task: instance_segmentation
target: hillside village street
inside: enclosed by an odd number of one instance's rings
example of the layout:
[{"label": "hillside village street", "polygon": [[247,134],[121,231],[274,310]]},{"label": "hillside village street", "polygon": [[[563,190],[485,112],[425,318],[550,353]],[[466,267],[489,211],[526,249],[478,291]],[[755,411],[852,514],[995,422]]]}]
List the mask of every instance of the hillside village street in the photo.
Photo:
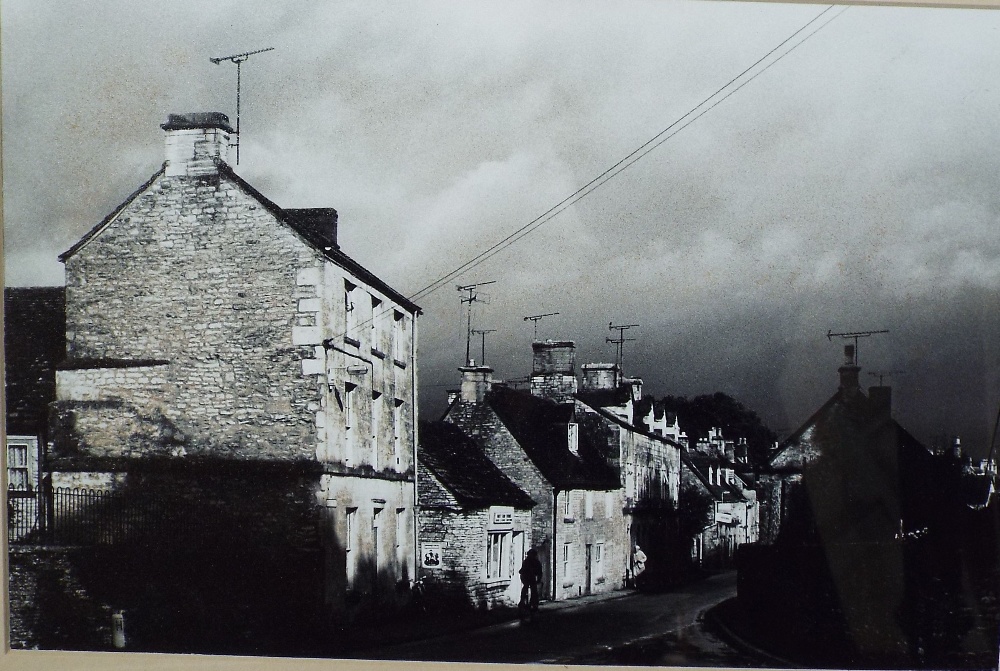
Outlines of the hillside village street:
[{"label": "hillside village street", "polygon": [[653,594],[622,592],[575,600],[545,603],[533,623],[515,621],[363,653],[366,659],[386,659],[465,662],[532,663],[652,664],[745,667],[774,666],[729,645],[707,630],[700,617],[709,607],[736,595],[736,572],[726,572],[669,592]]}]

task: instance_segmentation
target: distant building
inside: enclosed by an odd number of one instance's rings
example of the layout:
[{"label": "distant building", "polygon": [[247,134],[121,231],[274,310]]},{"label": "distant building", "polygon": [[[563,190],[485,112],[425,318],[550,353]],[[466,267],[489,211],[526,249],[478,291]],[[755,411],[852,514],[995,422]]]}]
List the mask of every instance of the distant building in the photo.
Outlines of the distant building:
[{"label": "distant building", "polygon": [[[306,562],[320,557],[315,598],[329,618],[350,618],[365,612],[366,602],[391,609],[399,594],[397,586],[415,576],[415,344],[418,307],[342,251],[337,240],[337,211],[327,208],[289,209],[276,206],[225,163],[233,131],[224,114],[173,114],[163,126],[167,161],[149,180],[60,257],[66,268],[66,361],[57,374],[57,402],[54,407],[52,468],[55,486],[86,486],[159,496],[170,506],[190,505],[185,534],[198,526],[206,539],[206,553],[224,538],[252,547],[297,548]],[[142,524],[170,524],[169,516],[150,514]],[[282,591],[278,582],[261,591]]]},{"label": "distant building", "polygon": [[425,588],[432,599],[452,597],[457,605],[466,604],[488,609],[498,605],[514,606],[519,602],[521,586],[518,571],[527,550],[533,546],[531,512],[535,504],[531,497],[511,481],[483,454],[478,445],[451,423],[421,423],[418,468],[419,508],[418,512],[420,573],[427,583]]},{"label": "distant building", "polygon": [[681,500],[686,504],[691,501],[690,515],[700,516],[701,523],[691,530],[691,558],[698,565],[714,567],[731,567],[737,546],[757,542],[759,535],[759,520],[760,508],[757,503],[757,493],[742,478],[730,463],[718,457],[689,450],[682,453]]}]

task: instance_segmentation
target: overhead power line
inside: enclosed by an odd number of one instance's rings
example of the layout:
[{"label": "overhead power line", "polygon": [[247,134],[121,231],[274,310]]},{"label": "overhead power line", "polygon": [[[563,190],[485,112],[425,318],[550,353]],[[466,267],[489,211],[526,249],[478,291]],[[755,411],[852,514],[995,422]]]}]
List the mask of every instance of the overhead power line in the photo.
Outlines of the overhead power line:
[{"label": "overhead power line", "polygon": [[484,251],[412,294],[409,299],[417,301],[435,292],[453,279],[477,266],[532,232],[615,177],[719,104],[738,91],[744,86],[774,65],[843,13],[847,6],[809,33],[783,53],[707,107],[698,112],[704,106],[803,32],[833,9],[833,4],[814,17],[755,62],[651,138],[568,196]]}]

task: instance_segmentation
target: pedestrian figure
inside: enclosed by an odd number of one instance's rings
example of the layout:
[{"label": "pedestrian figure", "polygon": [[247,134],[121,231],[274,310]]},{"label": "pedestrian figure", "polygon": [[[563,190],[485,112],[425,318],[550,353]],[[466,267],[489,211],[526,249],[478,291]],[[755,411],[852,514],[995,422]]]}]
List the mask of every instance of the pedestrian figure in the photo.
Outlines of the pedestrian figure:
[{"label": "pedestrian figure", "polygon": [[645,569],[645,566],[647,559],[646,555],[638,544],[636,544],[633,559],[633,575],[636,579]]},{"label": "pedestrian figure", "polygon": [[519,608],[537,611],[539,602],[539,586],[542,576],[542,567],[535,549],[531,548],[527,552],[519,571],[522,587]]}]

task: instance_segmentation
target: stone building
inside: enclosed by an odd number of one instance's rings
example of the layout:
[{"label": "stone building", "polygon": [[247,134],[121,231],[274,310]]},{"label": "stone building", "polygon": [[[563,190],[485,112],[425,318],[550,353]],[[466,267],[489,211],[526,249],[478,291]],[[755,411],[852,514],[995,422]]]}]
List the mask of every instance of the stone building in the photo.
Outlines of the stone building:
[{"label": "stone building", "polygon": [[531,509],[536,503],[488,460],[476,444],[451,423],[420,423],[418,477],[419,506],[418,510],[420,573],[426,583],[425,588],[435,601],[448,600],[456,607],[470,605],[480,608],[491,608],[498,605],[513,606],[519,602],[521,586],[518,571],[526,552],[532,545]]},{"label": "stone building", "polygon": [[741,545],[757,542],[759,535],[759,522],[760,508],[757,503],[757,494],[732,465],[719,457],[688,450],[682,454],[681,500],[689,503],[688,511],[700,521],[690,529],[691,557],[698,566],[727,567],[732,565],[736,549]]},{"label": "stone building", "polygon": [[418,307],[342,251],[337,240],[337,212],[330,208],[292,209],[278,207],[239,176],[225,161],[233,131],[223,113],[171,114],[164,129],[166,157],[163,167],[61,257],[66,269],[66,362],[57,374],[57,400],[53,409],[53,476],[69,484],[84,477],[109,489],[144,488],[181,505],[182,491],[197,510],[191,517],[208,536],[230,529],[250,547],[255,534],[266,536],[271,547],[296,547],[320,564],[314,568],[322,583],[314,588],[325,616],[341,619],[393,608],[398,583],[413,578],[415,566],[414,516],[416,389],[415,343]]},{"label": "stone building", "polygon": [[461,368],[463,376],[460,396],[454,399],[444,416],[478,444],[488,458],[537,502],[532,511],[533,538],[543,566],[544,598],[560,599],[617,589],[631,581],[631,558],[636,539],[652,548],[666,547],[674,537],[670,526],[677,499],[679,483],[679,446],[636,427],[631,411],[633,394],[641,392],[641,380],[629,380],[623,385],[615,370],[585,369],[585,390],[578,389],[574,343],[567,341],[533,342],[533,361],[529,392],[492,382],[492,368],[472,365]]}]

